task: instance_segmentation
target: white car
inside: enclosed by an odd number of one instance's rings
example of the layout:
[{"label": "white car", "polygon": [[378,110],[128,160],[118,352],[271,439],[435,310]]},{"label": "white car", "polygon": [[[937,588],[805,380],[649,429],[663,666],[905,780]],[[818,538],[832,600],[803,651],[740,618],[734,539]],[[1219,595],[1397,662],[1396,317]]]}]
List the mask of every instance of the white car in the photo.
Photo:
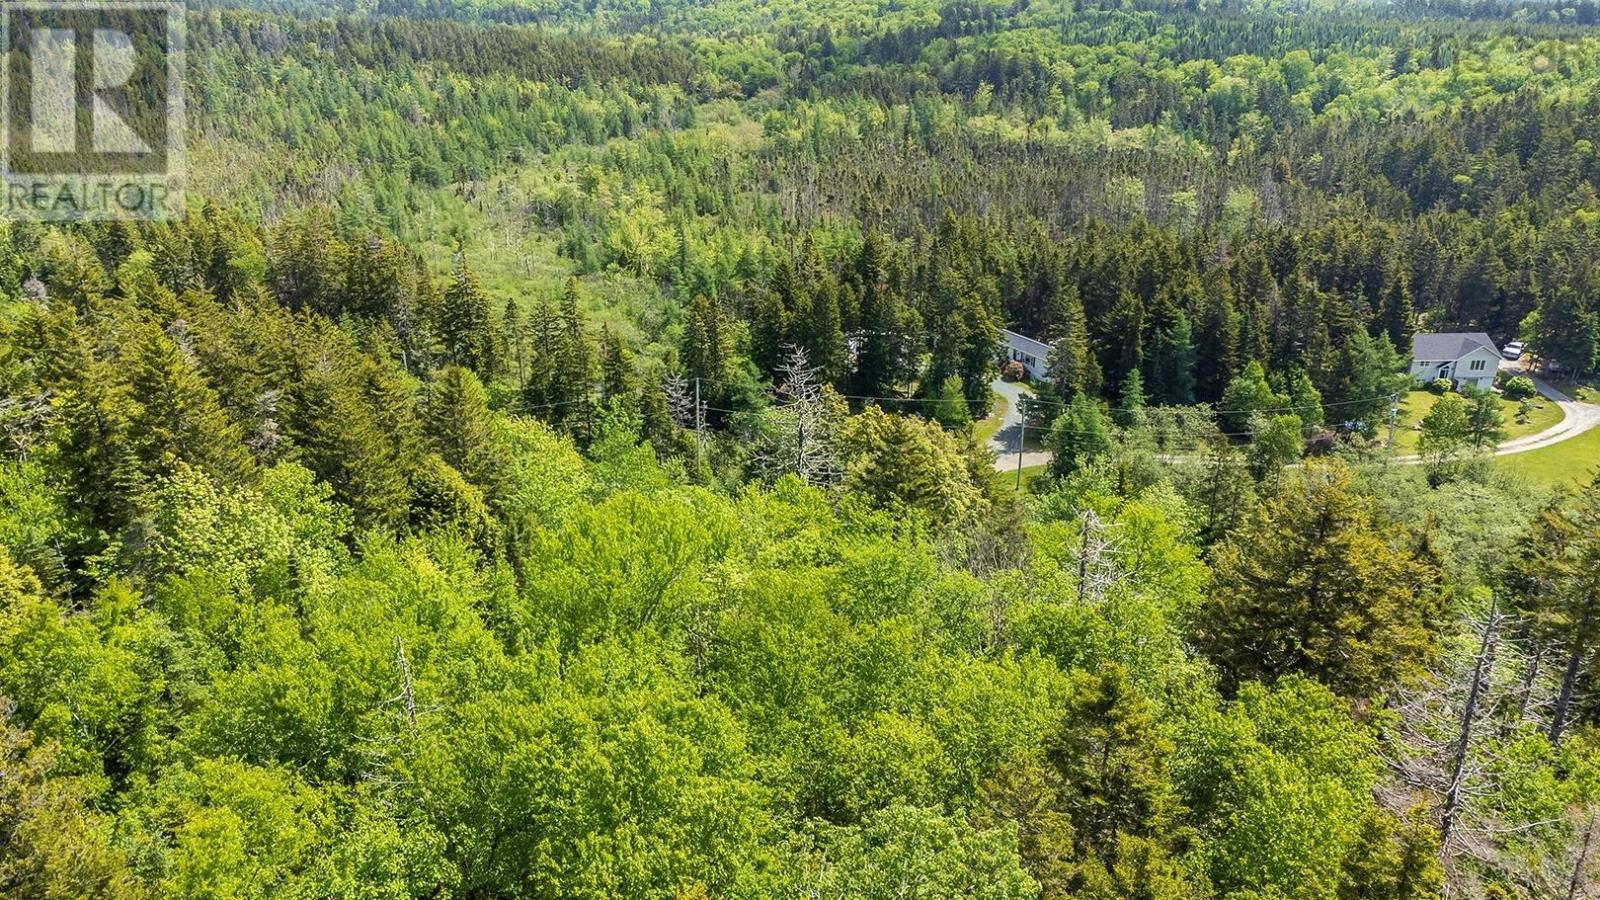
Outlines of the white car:
[{"label": "white car", "polygon": [[1506,345],[1503,351],[1503,356],[1509,360],[1518,360],[1524,355],[1525,349],[1525,343],[1518,341]]}]

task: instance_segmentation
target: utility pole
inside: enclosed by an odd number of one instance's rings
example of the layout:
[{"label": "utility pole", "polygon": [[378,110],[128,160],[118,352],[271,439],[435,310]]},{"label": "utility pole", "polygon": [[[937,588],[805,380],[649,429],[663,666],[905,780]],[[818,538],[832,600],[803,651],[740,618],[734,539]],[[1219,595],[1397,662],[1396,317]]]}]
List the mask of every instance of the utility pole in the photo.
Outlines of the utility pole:
[{"label": "utility pole", "polygon": [[1019,395],[1018,406],[1021,423],[1017,456],[1016,487],[1020,491],[1022,487],[1022,477],[1023,465],[1026,443],[1027,411],[1027,397]]},{"label": "utility pole", "polygon": [[705,411],[701,398],[701,377],[695,376],[694,410],[695,432],[699,455],[704,456],[704,435]]},{"label": "utility pole", "polygon": [[1391,406],[1389,418],[1389,426],[1388,449],[1392,451],[1394,447],[1399,409],[1400,398],[1397,393],[1391,397]]}]

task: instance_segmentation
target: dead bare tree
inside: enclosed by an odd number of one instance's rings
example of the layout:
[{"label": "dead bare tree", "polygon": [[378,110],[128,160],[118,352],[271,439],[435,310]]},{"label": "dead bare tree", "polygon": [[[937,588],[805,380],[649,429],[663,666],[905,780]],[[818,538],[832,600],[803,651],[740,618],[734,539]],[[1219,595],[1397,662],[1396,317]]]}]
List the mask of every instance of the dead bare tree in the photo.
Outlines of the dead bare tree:
[{"label": "dead bare tree", "polygon": [[707,406],[702,397],[697,380],[692,386],[685,377],[675,372],[668,372],[663,378],[663,390],[667,398],[669,413],[677,427],[694,432],[698,452],[703,458],[705,443]]},{"label": "dead bare tree", "polygon": [[414,736],[417,732],[417,710],[413,685],[409,663],[405,651],[403,640],[397,636],[396,640],[397,654],[396,658],[402,681],[401,693],[395,699],[403,702],[411,730]]},{"label": "dead bare tree", "polygon": [[1463,707],[1459,731],[1455,742],[1449,784],[1446,790],[1441,815],[1440,833],[1441,853],[1446,855],[1450,853],[1452,833],[1457,815],[1460,811],[1468,758],[1478,721],[1481,702],[1490,685],[1500,628],[1503,619],[1496,603],[1492,603],[1489,614],[1482,627],[1480,650],[1475,660]]},{"label": "dead bare tree", "polygon": [[697,403],[688,381],[682,375],[675,372],[669,372],[663,377],[662,386],[667,398],[669,413],[676,424],[681,428],[692,429],[703,419],[702,404]]},{"label": "dead bare tree", "polygon": [[55,411],[47,394],[39,394],[34,396],[0,398],[0,432],[4,437],[7,448],[4,452],[22,460],[27,460],[33,447],[44,435],[54,416]]},{"label": "dead bare tree", "polygon": [[1107,598],[1118,584],[1126,579],[1128,574],[1120,559],[1113,533],[1117,525],[1105,521],[1093,509],[1083,512],[1077,556],[1077,599],[1080,604],[1100,602]]},{"label": "dead bare tree", "polygon": [[807,484],[818,485],[834,483],[842,475],[834,440],[832,419],[817,369],[811,365],[803,348],[790,347],[785,361],[779,368],[778,404],[769,411],[767,432],[755,456],[756,466],[771,476],[794,474]]},{"label": "dead bare tree", "polygon": [[1388,762],[1400,782],[1381,791],[1386,804],[1401,814],[1424,798],[1436,809],[1446,897],[1477,897],[1478,873],[1485,868],[1514,873],[1516,879],[1549,891],[1550,873],[1539,873],[1525,865],[1525,850],[1531,842],[1554,846],[1564,838],[1564,821],[1522,821],[1508,817],[1501,802],[1504,795],[1502,778],[1518,764],[1510,751],[1518,732],[1531,733],[1521,711],[1541,706],[1549,687],[1538,679],[1536,655],[1527,652],[1495,602],[1483,616],[1471,620],[1454,647],[1428,677],[1402,691],[1394,706],[1401,720]]}]

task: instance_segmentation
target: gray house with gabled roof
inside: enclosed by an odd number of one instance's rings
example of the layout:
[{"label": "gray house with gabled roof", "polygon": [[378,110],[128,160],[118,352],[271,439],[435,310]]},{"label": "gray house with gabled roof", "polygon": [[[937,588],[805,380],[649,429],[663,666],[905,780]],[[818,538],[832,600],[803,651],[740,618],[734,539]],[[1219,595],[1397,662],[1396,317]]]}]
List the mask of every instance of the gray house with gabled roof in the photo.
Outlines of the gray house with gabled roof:
[{"label": "gray house with gabled roof", "polygon": [[1450,380],[1455,387],[1492,388],[1501,358],[1501,351],[1486,333],[1439,333],[1419,334],[1415,336],[1410,374],[1416,383],[1425,384],[1441,378]]}]

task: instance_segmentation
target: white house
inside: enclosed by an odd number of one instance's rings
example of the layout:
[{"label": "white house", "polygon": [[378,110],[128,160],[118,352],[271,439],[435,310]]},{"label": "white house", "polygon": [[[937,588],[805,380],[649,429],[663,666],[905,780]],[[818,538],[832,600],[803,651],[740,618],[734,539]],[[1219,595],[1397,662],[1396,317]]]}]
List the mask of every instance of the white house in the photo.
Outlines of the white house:
[{"label": "white house", "polygon": [[1042,380],[1048,377],[1050,356],[1052,351],[1052,346],[1009,330],[1004,330],[1003,334],[1006,342],[1006,358],[1021,363],[1028,372],[1030,380]]},{"label": "white house", "polygon": [[1471,387],[1485,389],[1492,388],[1501,358],[1501,351],[1486,333],[1438,333],[1415,335],[1410,373],[1413,379],[1421,385],[1442,378],[1450,380],[1456,388]]}]

